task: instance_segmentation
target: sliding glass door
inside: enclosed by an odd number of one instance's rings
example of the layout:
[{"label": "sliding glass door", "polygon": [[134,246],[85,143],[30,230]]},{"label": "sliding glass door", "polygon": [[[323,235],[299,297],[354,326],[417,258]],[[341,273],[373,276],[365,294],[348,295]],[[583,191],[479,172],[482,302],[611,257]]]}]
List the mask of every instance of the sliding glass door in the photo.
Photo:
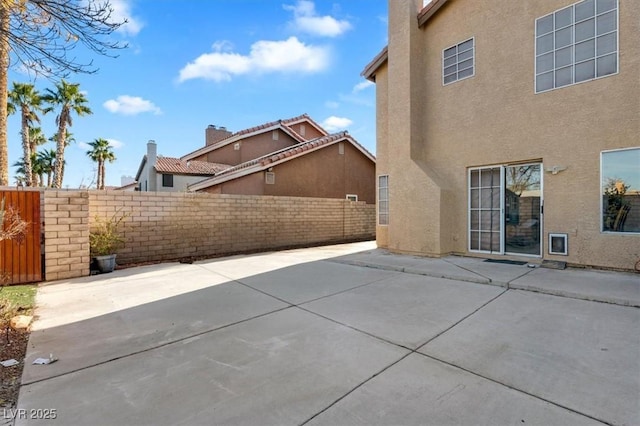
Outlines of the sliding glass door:
[{"label": "sliding glass door", "polygon": [[469,169],[469,251],[504,254],[541,255],[542,185],[541,163]]}]

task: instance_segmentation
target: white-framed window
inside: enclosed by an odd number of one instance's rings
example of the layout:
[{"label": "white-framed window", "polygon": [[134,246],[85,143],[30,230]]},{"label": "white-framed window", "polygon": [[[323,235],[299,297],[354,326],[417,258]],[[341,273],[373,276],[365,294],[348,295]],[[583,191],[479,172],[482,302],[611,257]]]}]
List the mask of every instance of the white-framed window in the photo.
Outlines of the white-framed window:
[{"label": "white-framed window", "polygon": [[475,40],[472,38],[443,50],[443,85],[445,85],[474,76],[475,72]]},{"label": "white-framed window", "polygon": [[358,200],[358,196],[354,194],[347,194],[346,197],[346,199],[350,201],[357,202]]},{"label": "white-framed window", "polygon": [[380,175],[378,178],[378,225],[389,225],[389,175]]},{"label": "white-framed window", "polygon": [[618,0],[583,0],[537,19],[535,23],[535,92],[538,93],[616,74],[618,73]]},{"label": "white-framed window", "polygon": [[622,149],[601,152],[601,231],[607,233],[629,233],[640,234],[640,147]]}]

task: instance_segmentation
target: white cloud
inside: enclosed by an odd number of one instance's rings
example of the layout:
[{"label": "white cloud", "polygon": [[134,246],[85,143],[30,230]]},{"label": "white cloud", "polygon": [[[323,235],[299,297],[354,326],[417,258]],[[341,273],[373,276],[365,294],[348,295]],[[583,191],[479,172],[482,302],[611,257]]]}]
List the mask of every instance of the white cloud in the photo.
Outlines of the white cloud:
[{"label": "white cloud", "polygon": [[123,147],[124,147],[125,144],[123,142],[113,139],[107,139],[107,142],[108,140],[110,146],[115,149],[119,149]]},{"label": "white cloud", "polygon": [[144,25],[140,20],[132,15],[131,10],[131,5],[129,0],[109,0],[109,4],[113,10],[110,17],[110,22],[119,23],[126,20],[127,22],[119,27],[117,31],[128,36],[135,36],[140,32]]},{"label": "white cloud", "polygon": [[345,129],[353,124],[353,121],[347,118],[334,116],[330,116],[325,120],[323,121],[322,125],[326,130],[330,132],[334,132]]},{"label": "white cloud", "polygon": [[338,20],[331,16],[318,16],[315,10],[315,6],[313,1],[305,0],[300,0],[294,5],[283,5],[284,9],[294,13],[294,17],[290,25],[296,31],[313,35],[328,37],[336,37],[351,29],[352,25],[347,20]]},{"label": "white cloud", "polygon": [[282,41],[258,41],[252,45],[250,53],[246,55],[231,52],[229,43],[223,42],[216,42],[212,47],[214,52],[201,55],[181,69],[179,75],[179,81],[183,82],[190,79],[200,78],[217,81],[229,81],[234,75],[243,75],[252,72],[258,73],[277,72],[299,72],[310,73],[322,71],[327,68],[330,63],[330,52],[328,48],[308,45],[301,42],[295,37]]},{"label": "white cloud", "polygon": [[[106,139],[109,143],[110,146],[115,149],[119,149],[125,146],[126,145],[122,142],[114,139]],[[88,143],[84,142],[80,142],[77,146],[83,151],[91,151],[92,147]]]},{"label": "white cloud", "polygon": [[159,107],[158,107],[151,102],[140,97],[136,97],[127,95],[119,95],[116,100],[107,100],[103,105],[107,110],[113,113],[119,113],[125,115],[135,115],[146,112],[151,112],[157,115],[161,114],[162,112]]},{"label": "white cloud", "polygon": [[353,93],[356,93],[366,89],[366,88],[370,87],[374,85],[374,83],[368,80],[363,81],[355,85],[353,89]]}]

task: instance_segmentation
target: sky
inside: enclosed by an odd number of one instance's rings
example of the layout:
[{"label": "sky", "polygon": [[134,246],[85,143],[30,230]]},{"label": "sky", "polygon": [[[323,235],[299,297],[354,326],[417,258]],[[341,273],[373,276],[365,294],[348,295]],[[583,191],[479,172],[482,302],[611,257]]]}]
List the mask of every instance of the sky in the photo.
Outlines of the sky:
[{"label": "sky", "polygon": [[[367,149],[375,154],[375,86],[359,76],[363,69],[387,43],[387,0],[110,0],[115,18],[128,20],[111,38],[129,45],[116,53],[118,58],[96,56],[79,47],[75,53],[80,61],[94,60],[98,73],[70,75],[66,80],[80,85],[88,100],[93,115],[73,118],[71,132],[76,141],[65,150],[66,165],[63,187],[74,188],[95,184],[95,164],[87,157],[88,143],[99,137],[109,140],[117,159],[106,167],[106,185],[120,186],[121,176],[135,176],[149,140],[156,140],[159,155],[178,158],[204,145],[207,125],[224,126],[233,132],[274,120],[290,118],[306,113],[330,132],[346,130]],[[18,113],[8,120],[9,154],[10,165],[21,159],[20,126]],[[53,81],[31,75],[17,68],[10,71],[9,82],[33,83],[40,92],[53,87]],[[56,132],[54,112],[41,117],[41,127],[48,138]],[[15,168],[10,167],[10,181],[13,185]],[[38,149],[56,148],[51,142]]]}]

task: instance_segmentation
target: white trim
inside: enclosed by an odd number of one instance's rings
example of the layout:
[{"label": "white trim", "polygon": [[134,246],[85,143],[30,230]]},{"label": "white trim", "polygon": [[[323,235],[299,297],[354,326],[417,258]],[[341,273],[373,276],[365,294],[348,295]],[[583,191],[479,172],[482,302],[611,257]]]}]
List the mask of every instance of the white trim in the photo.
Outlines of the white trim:
[{"label": "white trim", "polygon": [[[542,257],[543,249],[543,238],[544,220],[543,207],[544,203],[543,162],[532,162],[530,163],[510,163],[487,166],[469,167],[467,171],[467,251],[474,253],[479,253],[522,256],[531,257]],[[505,196],[506,190],[505,173],[507,167],[524,166],[529,165],[538,165],[540,177],[540,201],[539,236],[540,246],[538,254],[520,253],[506,251],[505,235],[506,231],[505,220]],[[499,221],[498,228],[499,226],[500,241],[498,250],[490,250],[472,249],[472,241],[471,218],[472,213],[471,200],[471,176],[473,171],[491,170],[489,169],[499,169],[500,173],[499,192],[500,190]],[[482,188],[482,173],[479,172],[477,189]],[[478,211],[479,215],[478,220],[481,221],[481,216],[482,206],[480,205],[474,211]],[[480,239],[483,230],[478,230]],[[489,211],[495,211],[499,208],[493,208]],[[481,194],[479,194],[479,204],[481,201]],[[480,240],[477,245],[480,247]]]},{"label": "white trim", "polygon": [[[469,252],[477,253],[498,254],[504,254],[504,188],[504,165],[493,165],[491,166],[471,167],[467,168],[468,182],[467,190],[468,194],[468,201],[467,212],[468,218],[467,235],[467,248]],[[473,187],[480,189],[482,181],[481,170],[490,170],[492,169],[499,169],[500,173],[498,185],[500,193],[499,197],[500,201],[498,208],[493,208],[489,211],[499,211],[499,221],[498,225],[499,235],[499,245],[498,250],[490,250],[472,249],[471,246],[472,239],[471,238],[471,215],[472,211],[471,204],[471,175],[473,171],[479,171],[478,180],[478,187]],[[482,205],[476,208],[479,213],[479,221],[481,222],[481,213]],[[478,203],[480,203],[482,198],[479,193]],[[478,230],[480,239],[482,230]],[[489,232],[493,233],[493,225]],[[481,247],[479,243],[477,247]]]},{"label": "white trim", "polygon": [[[551,255],[563,255],[568,256],[568,234],[564,233],[548,233],[548,253]],[[553,251],[553,247],[552,240],[555,238],[560,238],[564,239],[564,251]]]},{"label": "white trim", "polygon": [[603,180],[603,154],[624,151],[640,150],[640,146],[636,147],[629,147],[616,149],[604,150],[600,152],[600,177],[598,185],[599,203],[599,217],[600,215],[599,223],[599,227],[600,234],[611,235],[640,235],[640,232],[630,232],[608,231],[603,231],[604,225],[603,211],[604,207]]},{"label": "white trim", "polygon": [[357,202],[358,200],[358,195],[356,194],[346,194],[346,199],[353,202]]},{"label": "white trim", "polygon": [[[389,226],[390,218],[390,202],[389,179],[389,174],[382,174],[377,176],[376,183],[376,224],[379,226]],[[380,223],[380,201],[381,201],[379,196],[380,192],[380,178],[386,177],[386,194],[387,209],[386,213],[387,219],[387,223]]]}]

